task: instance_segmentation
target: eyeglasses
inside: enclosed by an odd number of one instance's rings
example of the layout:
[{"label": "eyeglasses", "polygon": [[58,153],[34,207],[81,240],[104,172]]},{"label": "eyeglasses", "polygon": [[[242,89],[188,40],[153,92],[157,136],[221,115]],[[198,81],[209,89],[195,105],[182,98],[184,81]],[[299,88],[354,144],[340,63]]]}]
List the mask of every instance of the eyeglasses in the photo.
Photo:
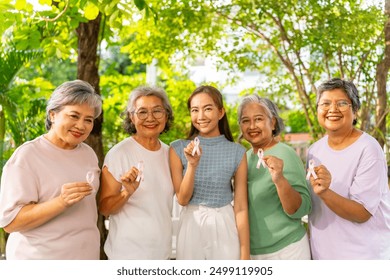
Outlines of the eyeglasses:
[{"label": "eyeglasses", "polygon": [[155,109],[151,111],[149,111],[145,109],[141,109],[135,112],[134,112],[140,120],[144,120],[148,118],[149,114],[151,113],[154,118],[157,119],[161,119],[166,113],[166,111],[162,109]]},{"label": "eyeglasses", "polygon": [[[341,112],[347,111],[351,105],[351,104],[346,101],[342,100],[340,100],[335,103],[338,110]],[[318,106],[321,110],[326,111],[328,111],[334,103],[329,101],[325,101],[322,103],[318,104]]]}]

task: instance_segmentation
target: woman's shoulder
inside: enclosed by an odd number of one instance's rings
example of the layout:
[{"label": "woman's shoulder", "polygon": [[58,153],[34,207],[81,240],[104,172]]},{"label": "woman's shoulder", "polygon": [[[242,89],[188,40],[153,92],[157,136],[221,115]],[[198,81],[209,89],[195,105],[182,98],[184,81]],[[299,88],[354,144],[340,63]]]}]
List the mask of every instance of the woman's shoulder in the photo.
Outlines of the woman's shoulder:
[{"label": "woman's shoulder", "polygon": [[374,137],[369,134],[365,132],[362,132],[362,134],[359,138],[358,141],[360,141],[367,144],[367,145],[374,146],[379,146],[380,148],[380,146],[378,142]]},{"label": "woman's shoulder", "polygon": [[229,141],[230,144],[228,145],[232,145],[231,146],[236,148],[236,149],[240,151],[245,151],[245,153],[247,149],[241,144],[236,142],[231,142]]},{"label": "woman's shoulder", "polygon": [[289,158],[292,159],[299,159],[299,157],[294,148],[286,143],[280,142],[275,146],[275,154],[276,152],[278,156],[285,159]]},{"label": "woman's shoulder", "polygon": [[365,132],[363,132],[363,133],[358,140],[359,141],[356,141],[354,146],[358,148],[363,148],[363,149],[368,151],[368,153],[377,154],[380,156],[384,155],[383,149],[382,148],[379,143],[374,137],[369,134]]},{"label": "woman's shoulder", "polygon": [[225,145],[221,145],[221,150],[222,150],[226,153],[230,153],[235,155],[236,157],[241,158],[245,155],[247,150],[242,144],[235,142],[233,142],[226,140],[224,144]]},{"label": "woman's shoulder", "polygon": [[84,152],[87,153],[92,153],[96,154],[93,148],[89,145],[83,142],[79,144],[79,149]]},{"label": "woman's shoulder", "polygon": [[277,149],[285,153],[289,153],[289,154],[291,153],[295,155],[296,153],[293,147],[285,143],[281,142],[280,142],[276,145],[276,149]]},{"label": "woman's shoulder", "polygon": [[33,153],[38,149],[36,149],[40,144],[41,139],[40,138],[41,136],[31,140],[27,141],[22,144],[18,147],[16,148],[9,160],[10,161],[11,161],[16,158],[23,157],[27,157],[28,159],[28,155],[31,153]]},{"label": "woman's shoulder", "polygon": [[181,139],[177,139],[173,141],[169,144],[169,145],[174,148],[186,146],[190,141],[190,140]]},{"label": "woman's shoulder", "polygon": [[131,145],[131,137],[127,137],[111,147],[108,152],[107,154],[109,153],[113,153],[122,152],[127,146]]},{"label": "woman's shoulder", "polygon": [[45,143],[45,138],[44,140],[43,135],[41,135],[34,139],[25,142],[15,149],[11,156],[7,161],[8,164],[14,163],[13,164],[25,165],[23,164],[29,165],[29,160],[33,161],[38,157],[42,157],[47,151]]},{"label": "woman's shoulder", "polygon": [[308,150],[310,151],[314,149],[319,148],[326,146],[326,147],[328,146],[327,141],[328,137],[329,136],[325,135],[323,137],[317,140],[309,146]]}]

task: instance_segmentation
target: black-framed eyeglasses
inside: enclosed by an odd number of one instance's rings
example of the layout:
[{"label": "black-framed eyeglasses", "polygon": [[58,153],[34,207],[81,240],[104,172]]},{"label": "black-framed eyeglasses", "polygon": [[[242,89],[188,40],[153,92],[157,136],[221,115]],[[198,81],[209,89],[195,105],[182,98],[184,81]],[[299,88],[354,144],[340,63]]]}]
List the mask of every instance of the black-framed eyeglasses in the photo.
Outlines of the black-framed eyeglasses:
[{"label": "black-framed eyeglasses", "polygon": [[332,104],[336,104],[337,109],[341,112],[347,111],[352,105],[352,104],[344,100],[340,100],[335,103],[329,101],[325,101],[321,103],[318,104],[318,106],[321,110],[326,111],[327,111],[331,108]]},{"label": "black-framed eyeglasses", "polygon": [[153,114],[151,115],[156,119],[160,119],[165,116],[166,112],[164,109],[154,109],[150,111],[149,111],[145,109],[141,109],[137,111],[132,112],[137,115],[137,116],[140,120],[144,120],[148,118],[149,114]]}]

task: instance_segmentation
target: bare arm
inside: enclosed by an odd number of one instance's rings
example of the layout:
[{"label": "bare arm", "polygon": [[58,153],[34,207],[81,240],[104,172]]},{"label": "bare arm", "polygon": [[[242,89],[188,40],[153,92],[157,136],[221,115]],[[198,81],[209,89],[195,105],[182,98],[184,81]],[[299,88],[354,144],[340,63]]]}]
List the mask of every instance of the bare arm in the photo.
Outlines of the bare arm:
[{"label": "bare arm", "polygon": [[200,159],[200,156],[196,154],[192,156],[193,143],[191,142],[184,150],[184,152],[188,161],[188,164],[186,172],[184,176],[182,174],[183,170],[183,166],[179,157],[171,146],[169,153],[170,169],[174,187],[178,202],[180,205],[184,206],[188,204],[192,196],[194,187],[194,182],[196,169]]},{"label": "bare arm", "polygon": [[246,153],[240,163],[240,164],[234,177],[234,209],[236,222],[240,244],[240,259],[250,259],[250,245],[249,232],[248,209],[248,203],[247,180],[247,166]]},{"label": "bare arm", "polygon": [[[140,185],[138,182],[134,182],[138,174],[138,170],[134,167],[133,167],[125,174],[121,177],[121,182],[118,182],[109,171],[105,165],[102,170],[102,174],[101,191],[99,202],[99,212],[107,218],[110,214],[116,214],[123,206]],[[125,187],[122,191],[122,184]]]},{"label": "bare arm", "polygon": [[293,188],[283,174],[283,169],[284,165],[283,160],[273,156],[265,156],[264,159],[267,165],[273,181],[276,187],[277,192],[283,208],[286,213],[290,215],[294,214],[298,210],[301,205],[302,201],[301,195]]},{"label": "bare arm", "polygon": [[30,230],[40,226],[44,224],[62,213],[68,208],[82,200],[86,196],[91,194],[93,189],[90,185],[85,182],[78,182],[74,183],[70,183],[62,185],[61,194],[57,197],[56,197],[51,200],[41,203],[33,203],[23,206],[13,221],[4,228],[5,231],[9,233],[14,232]]},{"label": "bare arm", "polygon": [[325,166],[321,165],[320,166],[313,168],[319,178],[315,179],[311,175],[310,182],[313,190],[329,208],[339,216],[345,219],[353,222],[362,223],[367,221],[372,215],[365,209],[363,205],[355,201],[341,196],[330,189],[329,189],[331,181],[331,175]]}]

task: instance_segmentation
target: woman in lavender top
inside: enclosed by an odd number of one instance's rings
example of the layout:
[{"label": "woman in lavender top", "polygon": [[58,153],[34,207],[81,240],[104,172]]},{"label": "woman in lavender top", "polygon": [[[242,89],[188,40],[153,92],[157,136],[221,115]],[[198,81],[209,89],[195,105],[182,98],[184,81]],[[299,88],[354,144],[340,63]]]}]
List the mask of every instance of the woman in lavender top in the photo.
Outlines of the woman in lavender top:
[{"label": "woman in lavender top", "polygon": [[320,124],[326,131],[326,135],[311,146],[308,153],[308,161],[313,160],[314,173],[310,172],[310,181],[312,189],[313,210],[309,217],[310,239],[313,259],[390,259],[390,193],[388,185],[387,168],[384,152],[373,137],[355,127],[358,112],[360,105],[357,89],[353,83],[342,79],[334,78],[320,85],[317,97],[317,117]]}]

